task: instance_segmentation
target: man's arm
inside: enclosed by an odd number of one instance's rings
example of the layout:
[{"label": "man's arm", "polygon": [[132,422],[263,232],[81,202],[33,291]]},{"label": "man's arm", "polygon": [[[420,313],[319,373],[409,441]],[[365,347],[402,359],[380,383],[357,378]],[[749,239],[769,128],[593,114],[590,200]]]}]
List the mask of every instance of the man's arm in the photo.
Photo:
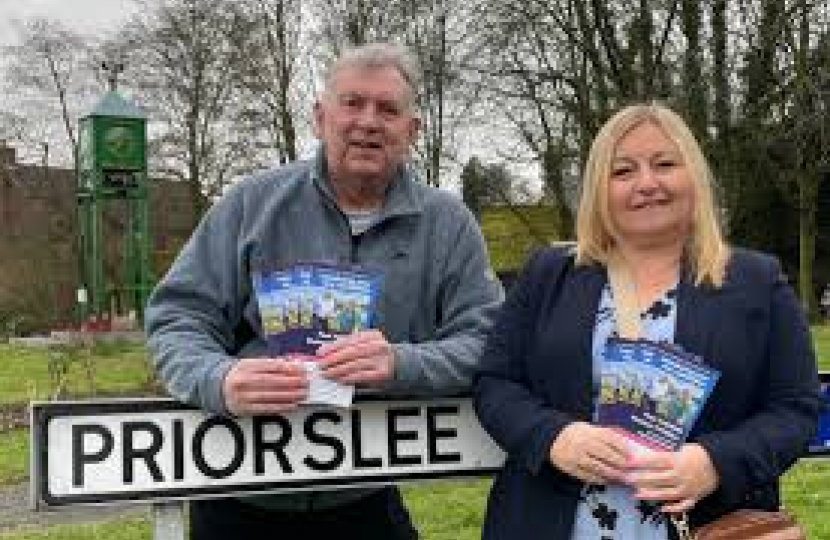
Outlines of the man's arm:
[{"label": "man's arm", "polygon": [[236,200],[231,195],[217,202],[208,212],[151,296],[146,309],[145,326],[151,359],[160,378],[174,398],[215,413],[228,414],[222,394],[222,381],[235,360],[231,352],[236,348],[234,330],[242,316],[242,295],[235,233],[238,229],[239,213]]},{"label": "man's arm", "polygon": [[473,375],[483,352],[484,343],[497,309],[502,299],[501,288],[486,262],[486,257],[471,252],[469,262],[458,268],[458,278],[452,278],[453,284],[444,302],[444,316],[434,340],[421,343],[396,343],[392,345],[395,359],[395,375],[384,388],[389,391],[420,394],[460,392],[470,388]]},{"label": "man's arm", "polygon": [[496,312],[503,299],[503,290],[491,268],[484,239],[472,215],[465,207],[460,207],[461,222],[454,237],[449,239],[444,260],[435,262],[443,267],[438,301],[439,323],[433,339],[420,343],[393,343],[394,363],[394,377],[385,383],[382,389],[395,393],[420,394],[435,394],[460,392],[470,388],[474,372],[482,355],[485,339],[492,325]]}]

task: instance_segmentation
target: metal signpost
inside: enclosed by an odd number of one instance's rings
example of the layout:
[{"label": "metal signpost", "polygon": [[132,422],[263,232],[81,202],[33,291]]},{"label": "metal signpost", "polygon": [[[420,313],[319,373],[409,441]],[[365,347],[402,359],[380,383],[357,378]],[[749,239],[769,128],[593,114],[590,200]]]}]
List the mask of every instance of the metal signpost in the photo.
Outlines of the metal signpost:
[{"label": "metal signpost", "polygon": [[183,503],[186,499],[281,491],[296,491],[386,484],[396,482],[449,477],[487,476],[493,473],[503,464],[503,453],[477,423],[469,398],[443,398],[428,400],[398,400],[362,399],[349,409],[308,406],[283,415],[237,419],[207,414],[167,399],[142,399],[78,402],[45,402],[32,404],[31,479],[32,500],[37,510],[70,505],[98,505],[119,502],[153,502],[156,540],[184,539]]}]

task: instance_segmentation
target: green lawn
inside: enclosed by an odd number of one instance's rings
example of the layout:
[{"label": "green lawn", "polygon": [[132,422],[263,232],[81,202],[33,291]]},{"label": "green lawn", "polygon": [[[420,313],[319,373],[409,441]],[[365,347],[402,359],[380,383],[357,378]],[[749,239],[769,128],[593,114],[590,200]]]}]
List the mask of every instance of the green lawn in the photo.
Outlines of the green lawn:
[{"label": "green lawn", "polygon": [[137,540],[147,540],[152,538],[152,524],[148,519],[134,518],[94,524],[59,525],[41,529],[26,528],[18,531],[7,533],[0,533],[0,538],[7,540]]},{"label": "green lawn", "polygon": [[480,538],[480,529],[490,480],[476,480],[438,481],[407,485],[402,488],[408,509],[424,540],[471,540]]},{"label": "green lawn", "polygon": [[819,325],[813,327],[813,338],[818,362],[819,370],[830,372],[830,325]]},{"label": "green lawn", "polygon": [[807,538],[819,540],[824,539],[830,539],[830,460],[805,459],[801,461],[784,477],[782,484],[784,505],[797,516],[800,522],[804,524],[808,531]]},{"label": "green lawn", "polygon": [[[0,404],[17,403],[27,403],[33,400],[45,400],[53,396],[62,380],[66,395],[83,396],[105,393],[145,393],[150,386],[152,379],[143,346],[117,344],[113,345],[97,345],[90,348],[78,347],[65,347],[54,349],[29,348],[0,344]],[[61,377],[50,375],[50,355],[54,366],[66,367]]]},{"label": "green lawn", "polygon": [[0,466],[0,485],[17,483],[26,480],[28,476],[29,445],[28,441],[29,433],[28,429],[15,429],[11,430],[0,431]]},{"label": "green lawn", "polygon": [[557,221],[552,209],[548,206],[530,205],[531,206],[499,207],[491,207],[484,209],[480,218],[480,225],[485,238],[493,267],[497,271],[516,269],[521,268],[527,256],[534,248],[559,238]]}]

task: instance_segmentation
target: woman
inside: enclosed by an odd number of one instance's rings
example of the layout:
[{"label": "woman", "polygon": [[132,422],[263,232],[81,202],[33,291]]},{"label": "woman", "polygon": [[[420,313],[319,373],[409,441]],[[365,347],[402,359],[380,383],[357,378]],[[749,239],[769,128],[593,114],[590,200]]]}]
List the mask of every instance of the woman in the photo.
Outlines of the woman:
[{"label": "woman", "polygon": [[[475,384],[475,406],[482,425],[509,456],[490,493],[483,534],[484,539],[668,539],[676,536],[665,515],[687,511],[695,527],[737,508],[776,509],[779,505],[778,479],[803,451],[814,432],[820,407],[815,359],[804,314],[774,259],[762,254],[728,247],[723,239],[713,201],[711,175],[699,145],[682,119],[661,104],[627,106],[602,127],[590,150],[577,219],[576,249],[550,248],[531,258],[511,291],[489,340]],[[696,355],[721,376],[684,444],[674,451],[632,452],[627,436],[592,422],[600,386],[598,373],[608,338],[616,333],[617,315],[606,269],[613,260],[626,271],[643,339],[670,343]]]}]

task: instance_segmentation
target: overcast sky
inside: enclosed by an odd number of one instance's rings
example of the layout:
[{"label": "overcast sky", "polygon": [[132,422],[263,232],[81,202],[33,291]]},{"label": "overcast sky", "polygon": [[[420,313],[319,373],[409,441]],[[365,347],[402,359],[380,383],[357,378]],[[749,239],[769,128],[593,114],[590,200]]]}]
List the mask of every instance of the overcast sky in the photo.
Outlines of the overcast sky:
[{"label": "overcast sky", "polygon": [[16,38],[12,21],[16,19],[23,19],[33,16],[42,16],[58,20],[74,30],[85,33],[92,33],[105,31],[112,26],[116,26],[135,9],[132,0],[0,0],[0,44],[12,44]]}]

